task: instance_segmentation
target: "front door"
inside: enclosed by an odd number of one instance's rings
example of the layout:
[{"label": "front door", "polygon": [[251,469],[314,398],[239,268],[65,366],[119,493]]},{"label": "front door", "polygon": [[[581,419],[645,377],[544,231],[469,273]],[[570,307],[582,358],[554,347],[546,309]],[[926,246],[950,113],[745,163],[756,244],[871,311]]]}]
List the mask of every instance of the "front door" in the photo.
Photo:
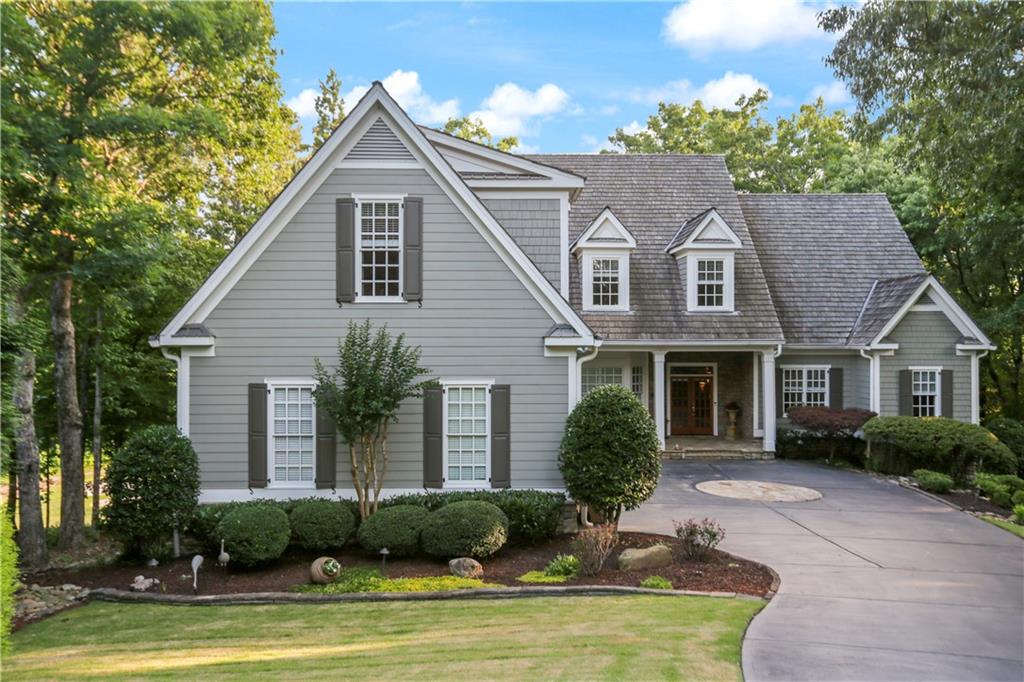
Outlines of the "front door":
[{"label": "front door", "polygon": [[672,376],[670,390],[670,435],[709,435],[713,433],[713,376]]}]

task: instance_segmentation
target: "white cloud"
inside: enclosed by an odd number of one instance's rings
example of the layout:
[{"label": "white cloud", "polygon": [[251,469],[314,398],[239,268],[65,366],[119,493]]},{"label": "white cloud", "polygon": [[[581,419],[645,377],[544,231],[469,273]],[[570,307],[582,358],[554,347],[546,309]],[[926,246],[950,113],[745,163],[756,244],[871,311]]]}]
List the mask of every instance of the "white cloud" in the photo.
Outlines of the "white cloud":
[{"label": "white cloud", "polygon": [[490,96],[483,101],[479,110],[473,112],[469,115],[481,120],[493,136],[503,136],[528,134],[528,125],[533,118],[547,116],[564,111],[570,103],[570,97],[565,91],[556,85],[548,83],[533,91],[525,89],[514,83],[509,82],[495,87]]},{"label": "white cloud", "polygon": [[838,81],[835,81],[827,85],[820,85],[815,87],[811,92],[811,99],[822,98],[825,104],[831,106],[842,106],[850,103],[852,99],[849,92],[844,84]]},{"label": "white cloud", "polygon": [[646,130],[646,126],[641,124],[636,120],[634,120],[622,128],[623,132],[629,135],[634,135],[644,130]]},{"label": "white cloud", "polygon": [[316,90],[308,88],[303,90],[296,96],[287,100],[285,105],[290,108],[301,118],[305,118],[312,117],[315,113],[315,100],[318,93]]},{"label": "white cloud", "polygon": [[701,53],[708,53],[718,49],[733,50],[754,50],[769,44],[797,42],[804,39],[827,35],[818,28],[816,14],[827,6],[806,4],[795,0],[746,0],[735,2],[724,2],[720,0],[687,0],[670,11],[663,23],[663,36],[672,44]]},{"label": "white cloud", "polygon": [[[434,125],[444,123],[447,119],[459,116],[459,101],[455,99],[436,101],[424,92],[417,72],[398,69],[382,80],[384,88],[413,119],[422,124]],[[368,90],[369,86],[357,86],[344,95],[346,110],[350,111]]]},{"label": "white cloud", "polygon": [[734,108],[737,99],[742,95],[750,95],[759,89],[764,89],[772,96],[768,86],[749,74],[728,71],[721,78],[711,80],[696,88],[689,80],[683,79],[671,81],[659,87],[633,90],[629,95],[629,99],[646,104],[656,104],[660,102],[675,102],[687,104],[699,99],[709,108],[714,107],[730,109]]}]

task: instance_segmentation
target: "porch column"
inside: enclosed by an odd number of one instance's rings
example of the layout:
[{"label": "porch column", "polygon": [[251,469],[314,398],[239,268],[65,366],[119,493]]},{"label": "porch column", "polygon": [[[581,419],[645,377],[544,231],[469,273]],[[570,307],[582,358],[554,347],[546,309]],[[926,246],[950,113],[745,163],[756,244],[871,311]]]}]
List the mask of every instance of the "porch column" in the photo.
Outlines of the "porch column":
[{"label": "porch column", "polygon": [[654,359],[654,392],[655,406],[654,415],[660,447],[664,452],[665,446],[666,392],[665,387],[665,364],[666,352],[662,351],[656,351],[653,353]]},{"label": "porch column", "polygon": [[763,448],[765,452],[774,452],[776,443],[775,366],[775,356],[773,350],[762,351],[762,374],[763,398],[762,402],[764,406],[763,421]]}]

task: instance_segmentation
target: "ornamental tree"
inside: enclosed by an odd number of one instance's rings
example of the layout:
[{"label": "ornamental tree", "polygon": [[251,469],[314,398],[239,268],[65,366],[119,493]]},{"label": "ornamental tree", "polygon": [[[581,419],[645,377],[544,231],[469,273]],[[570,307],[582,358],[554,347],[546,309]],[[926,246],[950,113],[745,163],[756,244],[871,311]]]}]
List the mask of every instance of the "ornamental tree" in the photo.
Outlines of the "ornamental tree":
[{"label": "ornamental tree", "polygon": [[361,324],[350,322],[346,337],[338,342],[338,365],[332,370],[328,370],[316,358],[314,373],[317,384],[314,390],[314,398],[319,408],[326,410],[336,424],[339,434],[348,446],[351,476],[357,497],[360,516],[364,520],[376,512],[388,465],[388,433],[390,424],[397,419],[398,410],[402,400],[421,397],[426,381],[418,379],[430,371],[420,365],[421,348],[406,345],[404,333],[393,339],[385,325],[374,332],[369,319]]},{"label": "ornamental tree", "polygon": [[655,424],[647,411],[631,391],[620,385],[606,385],[593,390],[583,398],[568,417],[559,455],[559,465],[568,490],[573,498],[594,508],[608,521],[616,525],[623,509],[633,510],[653,494],[661,473],[660,445]]}]

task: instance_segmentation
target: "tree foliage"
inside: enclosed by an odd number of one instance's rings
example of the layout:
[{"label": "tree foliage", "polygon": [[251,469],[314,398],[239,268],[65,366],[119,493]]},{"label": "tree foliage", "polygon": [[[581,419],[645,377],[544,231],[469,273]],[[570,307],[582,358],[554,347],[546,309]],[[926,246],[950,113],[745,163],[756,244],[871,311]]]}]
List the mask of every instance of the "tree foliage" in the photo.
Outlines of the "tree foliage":
[{"label": "tree foliage", "polygon": [[821,17],[821,27],[840,35],[826,62],[846,84],[858,102],[854,121],[858,138],[868,143],[892,137],[902,172],[914,171],[926,180],[931,228],[910,235],[928,266],[977,319],[999,348],[986,359],[988,409],[1020,419],[1024,414],[1024,128],[1024,60],[1020,59],[1024,36],[1024,4],[1013,2],[963,3],[957,2],[911,3],[885,1],[825,10]]},{"label": "tree foliage", "polygon": [[392,338],[385,325],[374,332],[370,320],[360,323],[350,322],[346,336],[338,342],[338,365],[332,370],[327,370],[319,359],[315,359],[314,374],[317,384],[313,394],[316,404],[334,419],[340,436],[349,448],[351,475],[356,491],[361,518],[365,519],[376,511],[388,464],[388,428],[396,420],[401,401],[421,396],[425,382],[419,379],[429,371],[420,365],[421,349],[406,345],[404,334]]},{"label": "tree foliage", "polygon": [[491,134],[481,119],[466,116],[459,118],[450,118],[445,124],[443,129],[445,133],[466,140],[494,148],[508,153],[519,146],[519,139],[515,136],[509,136],[495,139]]},{"label": "tree foliage", "polygon": [[344,101],[340,93],[341,81],[332,67],[327,73],[325,79],[319,82],[320,93],[315,97],[315,110],[318,117],[313,129],[313,150],[318,149],[345,117]]}]

